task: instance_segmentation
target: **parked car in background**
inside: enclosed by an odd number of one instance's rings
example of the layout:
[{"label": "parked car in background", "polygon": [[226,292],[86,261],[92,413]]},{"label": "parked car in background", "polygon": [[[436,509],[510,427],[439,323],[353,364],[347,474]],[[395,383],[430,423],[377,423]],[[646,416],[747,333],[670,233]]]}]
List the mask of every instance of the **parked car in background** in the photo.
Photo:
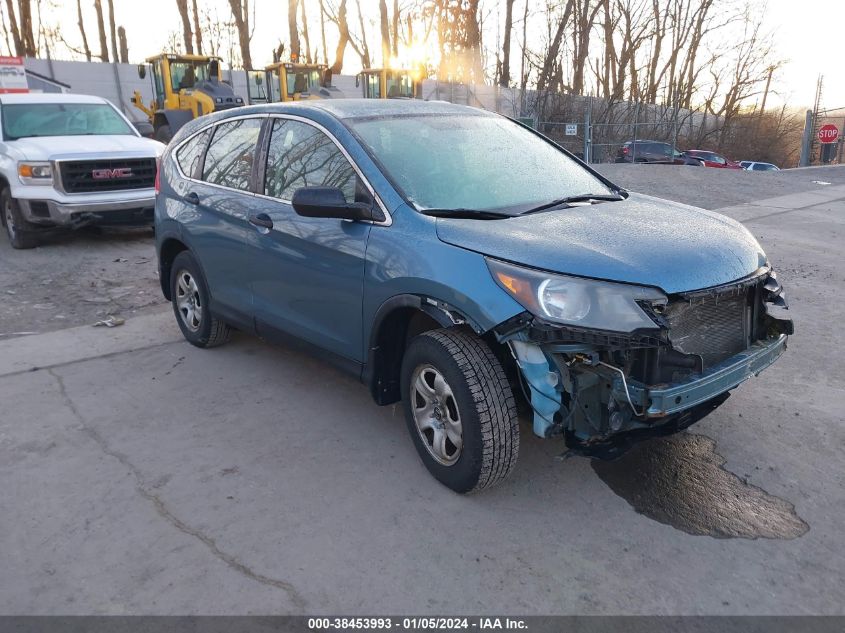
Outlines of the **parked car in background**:
[{"label": "parked car in background", "polygon": [[70,229],[92,224],[149,225],[153,220],[157,160],[164,150],[164,145],[154,140],[143,138],[129,120],[108,101],[100,97],[70,94],[5,94],[0,97],[0,210],[0,217],[12,246],[19,249],[32,248],[49,232],[59,229]]},{"label": "parked car in background", "polygon": [[780,168],[775,165],[771,163],[764,162],[750,161],[739,161],[742,168],[748,171],[780,171]]},{"label": "parked car in background", "polygon": [[[233,326],[270,340],[297,341],[365,382],[378,405],[402,402],[410,436],[425,466],[438,480],[459,493],[482,489],[502,481],[514,469],[520,444],[516,397],[529,403],[536,436],[563,438],[574,451],[604,457],[616,456],[634,439],[681,430],[721,406],[731,389],[765,369],[780,356],[792,331],[781,286],[756,238],[738,222],[712,212],[624,191],[541,135],[500,115],[439,101],[308,100],[215,113],[185,124],[162,157],[156,208],[156,242],[162,290],[187,341],[201,348],[225,344]],[[356,420],[354,430],[339,410],[337,435],[368,433]],[[284,404],[285,385],[270,396]]]},{"label": "parked car in background", "polygon": [[731,161],[723,156],[714,152],[703,150],[691,149],[693,150],[686,150],[685,154],[702,162],[704,166],[715,168],[742,169],[741,165],[737,162]]},{"label": "parked car in background", "polygon": [[643,140],[625,142],[617,151],[616,163],[625,163],[629,162],[701,166],[702,162],[696,159],[691,158],[673,148],[671,144],[659,141]]}]

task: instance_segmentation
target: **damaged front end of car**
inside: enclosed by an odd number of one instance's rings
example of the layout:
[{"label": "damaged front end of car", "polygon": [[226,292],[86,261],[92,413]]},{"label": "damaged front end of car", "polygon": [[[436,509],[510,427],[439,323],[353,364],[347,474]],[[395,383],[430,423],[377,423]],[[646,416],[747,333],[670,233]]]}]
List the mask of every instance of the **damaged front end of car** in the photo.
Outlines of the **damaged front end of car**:
[{"label": "damaged front end of car", "polygon": [[572,452],[603,458],[614,458],[639,439],[676,432],[703,418],[726,400],[731,389],[765,369],[781,355],[794,325],[784,313],[788,306],[776,274],[767,266],[740,280],[717,287],[668,295],[657,289],[546,273],[488,258],[488,265],[498,284],[525,307],[526,311],[498,325],[493,332],[500,343],[508,346],[518,366],[523,394],[533,410],[533,431],[540,437],[563,436]]}]

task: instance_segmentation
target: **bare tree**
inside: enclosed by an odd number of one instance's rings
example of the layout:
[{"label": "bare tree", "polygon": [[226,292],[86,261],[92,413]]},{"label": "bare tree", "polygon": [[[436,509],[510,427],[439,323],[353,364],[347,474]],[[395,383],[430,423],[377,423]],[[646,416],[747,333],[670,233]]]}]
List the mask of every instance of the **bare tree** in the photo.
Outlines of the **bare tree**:
[{"label": "bare tree", "polygon": [[33,57],[37,56],[38,50],[33,29],[33,22],[31,8],[31,0],[18,0],[18,7],[19,16],[16,16],[15,6],[13,0],[6,0],[6,4],[9,21],[9,29],[14,45],[15,55]]},{"label": "bare tree", "polygon": [[398,57],[399,53],[399,41],[400,35],[399,31],[400,19],[400,13],[399,0],[394,0],[393,4],[392,27],[392,55]]},{"label": "bare tree", "polygon": [[84,25],[83,15],[82,11],[81,0],[77,0],[77,11],[78,19],[77,23],[81,36],[83,45],[83,49],[86,61],[91,62],[91,54]]},{"label": "bare tree", "polygon": [[202,39],[202,30],[200,24],[198,5],[197,0],[192,0],[192,8],[194,28],[194,33],[196,41],[196,52],[199,56],[203,54]]},{"label": "bare tree", "polygon": [[182,24],[183,39],[185,51],[186,54],[193,54],[193,36],[190,17],[189,16],[187,0],[176,0],[176,2]]},{"label": "bare tree", "polygon": [[347,0],[340,0],[336,16],[327,12],[327,17],[337,25],[339,34],[337,47],[335,53],[335,61],[331,68],[332,74],[340,74],[343,64],[346,47],[350,41],[350,34],[348,25],[347,6]]},{"label": "bare tree", "polygon": [[320,18],[321,35],[322,49],[322,53],[323,63],[328,64],[326,37],[325,24],[327,18],[324,4],[324,0],[319,0]]},{"label": "bare tree", "polygon": [[294,57],[298,60],[301,54],[301,49],[299,37],[299,31],[297,21],[297,14],[298,0],[288,0],[288,20],[290,43],[290,53],[292,60]]},{"label": "bare tree", "polygon": [[94,0],[94,7],[96,12],[100,47],[100,52],[99,56],[102,62],[109,62],[108,44],[105,26],[103,10],[101,0]]},{"label": "bare tree", "polygon": [[128,46],[125,28],[122,26],[118,26],[117,33],[119,42],[120,62],[125,64],[129,62]]},{"label": "bare tree", "polygon": [[389,66],[389,62],[391,54],[390,29],[388,12],[386,0],[379,0],[380,33],[381,37],[382,65],[385,67]]},{"label": "bare tree", "polygon": [[356,5],[361,35],[361,45],[357,46],[350,38],[350,41],[358,53],[361,58],[361,63],[364,68],[369,68],[371,65],[371,58],[367,42],[365,25],[360,0],[356,0]]},{"label": "bare tree", "polygon": [[233,17],[235,29],[237,33],[241,59],[241,63],[244,69],[248,70],[252,70],[252,65],[250,49],[250,42],[252,34],[250,27],[249,0],[229,0],[229,3]]},{"label": "bare tree", "polygon": [[505,0],[505,21],[503,39],[501,72],[499,82],[502,87],[508,87],[510,83],[510,64],[511,32],[513,28],[513,7],[515,0]]},{"label": "bare tree", "polygon": [[111,42],[111,46],[112,58],[115,62],[119,61],[118,47],[116,29],[114,10],[114,0],[108,0],[109,16],[109,23]]},{"label": "bare tree", "polygon": [[305,58],[308,63],[312,63],[313,60],[311,52],[311,48],[308,27],[308,23],[306,9],[306,2],[303,0],[300,4],[303,27],[303,37],[305,44],[306,53]]}]

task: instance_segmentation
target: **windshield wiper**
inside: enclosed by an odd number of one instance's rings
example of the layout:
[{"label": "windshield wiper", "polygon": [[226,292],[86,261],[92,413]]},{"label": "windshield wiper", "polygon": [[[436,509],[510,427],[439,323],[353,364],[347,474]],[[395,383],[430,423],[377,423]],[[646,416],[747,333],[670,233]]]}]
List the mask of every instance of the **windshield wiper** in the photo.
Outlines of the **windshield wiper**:
[{"label": "windshield wiper", "polygon": [[563,197],[527,210],[519,215],[523,215],[546,210],[562,205],[575,202],[602,201],[620,201],[625,199],[622,195],[616,194],[590,194],[588,193]]},{"label": "windshield wiper", "polygon": [[419,211],[424,214],[435,217],[459,218],[468,219],[500,219],[514,217],[512,214],[494,211],[468,208],[430,208]]}]

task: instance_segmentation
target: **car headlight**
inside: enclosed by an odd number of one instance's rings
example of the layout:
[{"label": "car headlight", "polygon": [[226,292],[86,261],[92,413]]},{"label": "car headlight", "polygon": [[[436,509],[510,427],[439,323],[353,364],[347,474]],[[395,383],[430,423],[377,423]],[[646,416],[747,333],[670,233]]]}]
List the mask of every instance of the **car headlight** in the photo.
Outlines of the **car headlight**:
[{"label": "car headlight", "polygon": [[22,162],[18,164],[18,172],[19,178],[23,184],[27,184],[48,185],[52,183],[52,165],[48,162]]},{"label": "car headlight", "polygon": [[637,303],[665,304],[668,298],[659,290],[647,287],[600,281],[543,272],[487,258],[487,264],[497,284],[501,287],[532,314],[548,321],[580,327],[621,332],[630,332],[640,328],[654,329],[658,326]]}]

